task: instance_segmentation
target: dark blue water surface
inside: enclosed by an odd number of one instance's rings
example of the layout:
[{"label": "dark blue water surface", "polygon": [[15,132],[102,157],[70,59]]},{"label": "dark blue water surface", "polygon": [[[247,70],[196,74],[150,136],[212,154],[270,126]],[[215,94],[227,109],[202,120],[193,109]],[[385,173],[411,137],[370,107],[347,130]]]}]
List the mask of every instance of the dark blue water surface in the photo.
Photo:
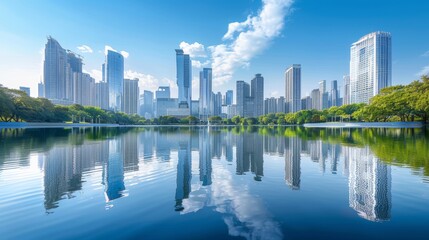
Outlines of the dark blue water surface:
[{"label": "dark blue water surface", "polygon": [[0,239],[7,239],[223,239],[234,238],[261,239],[427,239],[429,232],[429,131],[424,129],[316,129],[273,127],[149,127],[142,128],[0,129]]}]

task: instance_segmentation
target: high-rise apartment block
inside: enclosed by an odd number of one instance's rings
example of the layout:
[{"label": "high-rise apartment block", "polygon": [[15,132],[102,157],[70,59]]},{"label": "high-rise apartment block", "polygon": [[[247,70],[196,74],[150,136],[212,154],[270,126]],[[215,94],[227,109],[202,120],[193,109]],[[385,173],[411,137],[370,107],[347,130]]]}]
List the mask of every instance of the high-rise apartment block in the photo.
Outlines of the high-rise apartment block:
[{"label": "high-rise apartment block", "polygon": [[374,32],[364,36],[356,42],[352,44],[350,52],[351,52],[350,63],[350,103],[369,103],[370,99],[379,93],[381,89],[392,85],[392,61],[391,50],[392,46],[391,39],[391,34],[386,32]]}]

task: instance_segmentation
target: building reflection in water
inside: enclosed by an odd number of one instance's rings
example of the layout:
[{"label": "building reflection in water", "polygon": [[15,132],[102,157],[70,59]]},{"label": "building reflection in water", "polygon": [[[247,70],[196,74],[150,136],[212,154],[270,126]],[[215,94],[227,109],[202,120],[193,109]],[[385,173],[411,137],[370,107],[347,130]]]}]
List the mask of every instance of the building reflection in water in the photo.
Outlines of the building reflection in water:
[{"label": "building reflection in water", "polygon": [[238,137],[236,145],[236,171],[237,175],[242,175],[250,171],[255,174],[254,179],[256,181],[261,181],[263,174],[263,139],[262,135],[255,133],[248,133],[246,132],[241,134]]},{"label": "building reflection in water", "polygon": [[[233,202],[241,187],[235,184],[227,166],[233,161],[235,146],[236,174],[243,175],[247,172],[252,172],[255,181],[260,181],[264,175],[264,153],[277,156],[284,156],[285,165],[284,170],[286,184],[293,190],[302,189],[301,162],[306,156],[320,166],[320,171],[325,173],[325,168],[329,169],[334,175],[342,165],[344,175],[348,177],[349,205],[362,217],[371,221],[382,221],[390,219],[392,203],[391,198],[391,176],[390,167],[375,157],[369,148],[360,148],[351,146],[331,145],[321,140],[302,140],[297,137],[290,137],[267,135],[263,136],[256,132],[246,131],[236,135],[229,131],[221,131],[215,128],[208,131],[206,127],[193,130],[158,131],[153,129],[138,133],[127,133],[115,138],[98,141],[85,141],[81,132],[71,132],[68,138],[76,144],[59,144],[52,147],[49,151],[39,154],[39,165],[44,169],[44,206],[47,211],[57,207],[62,199],[73,198],[75,192],[81,190],[84,173],[98,166],[102,166],[102,184],[106,187],[104,192],[107,203],[124,195],[125,186],[124,173],[132,171],[139,171],[139,155],[145,159],[157,159],[161,161],[168,161],[172,150],[177,150],[178,157],[175,201],[175,210],[185,212],[192,211],[191,205],[199,197],[192,197],[191,189],[192,167],[192,151],[199,151],[199,174],[200,196],[206,196],[198,206],[222,206],[223,210],[231,208],[230,212],[241,211],[225,203],[225,201]],[[225,217],[225,223],[236,230],[239,225],[254,220]],[[213,159],[221,159],[224,155],[227,164],[223,166],[216,165],[216,174],[213,173]],[[250,193],[242,193],[244,197],[251,199]],[[236,190],[230,193],[224,192],[231,187]]]},{"label": "building reflection in water", "polygon": [[[201,180],[203,186],[207,186],[212,184],[212,155],[210,149],[211,151],[210,145],[211,147],[211,137],[207,128],[200,128],[199,131],[199,164],[200,182]],[[220,143],[220,139],[218,139],[219,141],[219,145]]]},{"label": "building reflection in water", "polygon": [[176,211],[181,211],[184,209],[183,204],[183,199],[187,199],[191,190],[191,179],[192,175],[191,170],[191,161],[192,161],[190,141],[190,136],[184,133],[180,138],[179,143],[178,154],[177,175],[176,184],[177,184],[175,197],[176,201],[175,208]]},{"label": "building reflection in water", "polygon": [[105,186],[105,196],[106,202],[108,202],[123,196],[123,191],[125,190],[124,177],[124,171],[123,150],[122,139],[113,139],[109,141],[109,147],[108,151],[109,155],[103,167],[103,182]]},{"label": "building reflection in water", "polygon": [[349,204],[361,217],[371,221],[384,221],[390,219],[391,209],[391,167],[383,163],[371,153],[369,146],[365,148],[349,148],[348,151],[349,155],[344,161],[348,162],[349,172]]},{"label": "building reflection in water", "polygon": [[301,171],[300,167],[301,161],[301,140],[297,137],[285,138],[286,145],[285,152],[285,179],[287,184],[294,190],[298,190],[300,187],[300,179]]}]

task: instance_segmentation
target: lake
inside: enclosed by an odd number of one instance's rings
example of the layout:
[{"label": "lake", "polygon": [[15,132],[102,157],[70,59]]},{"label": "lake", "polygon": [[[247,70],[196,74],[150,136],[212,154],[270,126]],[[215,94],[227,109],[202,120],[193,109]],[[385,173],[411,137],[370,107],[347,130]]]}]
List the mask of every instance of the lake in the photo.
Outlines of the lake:
[{"label": "lake", "polygon": [[85,128],[0,129],[0,239],[7,239],[185,239],[399,239],[422,239],[429,234],[429,131],[423,128],[407,129],[378,128],[356,129],[315,129],[299,127],[182,127],[113,128],[91,127]]}]

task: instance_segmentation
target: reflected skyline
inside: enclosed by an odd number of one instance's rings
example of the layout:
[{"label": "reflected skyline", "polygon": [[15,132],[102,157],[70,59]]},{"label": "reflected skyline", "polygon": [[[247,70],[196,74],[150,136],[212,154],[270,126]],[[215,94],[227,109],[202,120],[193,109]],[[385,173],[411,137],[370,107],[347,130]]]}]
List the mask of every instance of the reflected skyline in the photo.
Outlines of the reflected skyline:
[{"label": "reflected skyline", "polygon": [[[365,131],[333,131],[330,136],[337,136],[333,142],[324,139],[319,131],[305,132],[306,136],[300,135],[298,130],[290,129],[226,128],[216,127],[210,128],[200,127],[172,128],[166,129],[146,128],[123,131],[107,131],[100,129],[74,129],[66,130],[62,133],[53,131],[49,147],[38,147],[33,150],[18,151],[32,138],[24,131],[11,132],[23,138],[14,140],[17,144],[8,143],[0,146],[0,155],[18,159],[9,165],[8,161],[0,162],[0,177],[11,170],[26,167],[32,167],[31,157],[35,159],[35,166],[41,170],[44,212],[54,214],[60,209],[66,209],[73,200],[82,198],[84,193],[97,188],[94,202],[103,199],[107,209],[124,206],[125,199],[138,197],[140,193],[132,190],[137,186],[156,192],[161,190],[157,188],[150,188],[154,182],[159,181],[157,171],[162,170],[169,190],[169,208],[179,216],[210,211],[219,214],[230,235],[250,239],[256,236],[269,236],[273,238],[283,238],[281,224],[275,217],[277,210],[271,206],[264,195],[255,194],[255,189],[268,188],[279,179],[282,184],[277,186],[275,191],[287,194],[307,194],[313,184],[309,177],[324,179],[345,179],[340,189],[345,190],[348,197],[344,203],[353,215],[369,222],[387,222],[394,216],[392,196],[392,182],[394,177],[391,166],[376,155],[383,156],[376,147],[382,143],[384,135],[376,136],[378,145],[373,145]],[[400,130],[389,132],[374,131],[377,134],[394,134],[400,136],[407,133]],[[347,145],[337,140],[341,138],[347,140]],[[368,144],[361,144],[364,139],[369,139]],[[145,179],[152,184],[142,184]],[[289,196],[281,201],[291,201]],[[288,136],[278,135],[287,132]]]}]

